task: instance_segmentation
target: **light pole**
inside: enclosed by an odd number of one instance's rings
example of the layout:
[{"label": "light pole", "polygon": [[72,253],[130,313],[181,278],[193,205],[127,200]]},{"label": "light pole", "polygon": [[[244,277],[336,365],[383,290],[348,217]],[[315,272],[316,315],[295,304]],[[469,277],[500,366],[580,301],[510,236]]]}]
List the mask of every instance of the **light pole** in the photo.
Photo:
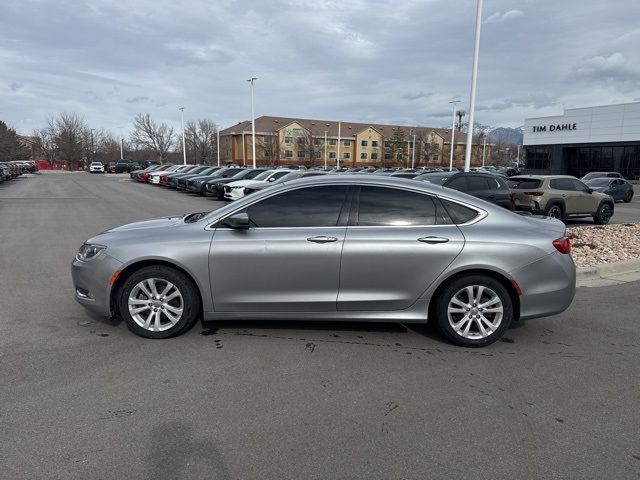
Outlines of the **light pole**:
[{"label": "light pole", "polygon": [[465,158],[464,171],[468,172],[470,168],[472,142],[473,138],[474,118],[475,109],[476,89],[478,64],[480,40],[483,0],[477,0],[476,27],[475,34],[474,51],[472,72],[471,89],[469,110],[469,125],[467,135]]},{"label": "light pole", "polygon": [[486,145],[486,135],[484,138],[483,147],[482,162],[482,166],[484,169],[485,165],[485,161]]},{"label": "light pole", "polygon": [[120,159],[123,160],[123,138],[121,138],[120,145]]},{"label": "light pole", "polygon": [[412,169],[415,168],[415,145],[416,135],[414,132],[413,137],[413,142],[412,159]]},{"label": "light pole", "polygon": [[410,146],[412,131],[410,128],[407,142],[407,169],[409,165],[409,161],[411,157],[410,154]]},{"label": "light pole", "polygon": [[251,84],[251,105],[252,127],[252,150],[253,168],[256,169],[256,159],[255,136],[255,125],[254,102],[254,83],[257,77],[252,77],[246,81]]},{"label": "light pole", "polygon": [[185,137],[184,116],[184,108],[186,107],[178,107],[181,112],[182,135],[183,156],[183,165],[186,165],[186,148]]},{"label": "light pole", "polygon": [[517,155],[516,164],[516,168],[520,168],[519,167],[520,149],[521,147],[518,143],[517,148]]},{"label": "light pole", "polygon": [[90,129],[91,139],[91,162],[95,161],[94,160],[95,149],[94,146],[94,133],[95,129],[91,128],[93,129]]},{"label": "light pole", "polygon": [[327,168],[327,131],[324,131],[324,165],[325,171]]},{"label": "light pole", "polygon": [[455,132],[456,110],[456,105],[461,101],[454,99],[448,103],[453,104],[453,118],[451,130],[451,141],[450,156],[450,160],[449,171],[452,171],[453,167],[454,151],[455,145],[454,141],[455,137]]},{"label": "light pole", "polygon": [[219,127],[216,127],[216,138],[217,158],[217,165],[219,168],[220,164],[220,146],[219,131]]},{"label": "light pole", "polygon": [[341,133],[341,121],[339,121],[338,124],[338,135],[337,154],[337,159],[336,166],[338,170],[340,167],[340,153]]}]

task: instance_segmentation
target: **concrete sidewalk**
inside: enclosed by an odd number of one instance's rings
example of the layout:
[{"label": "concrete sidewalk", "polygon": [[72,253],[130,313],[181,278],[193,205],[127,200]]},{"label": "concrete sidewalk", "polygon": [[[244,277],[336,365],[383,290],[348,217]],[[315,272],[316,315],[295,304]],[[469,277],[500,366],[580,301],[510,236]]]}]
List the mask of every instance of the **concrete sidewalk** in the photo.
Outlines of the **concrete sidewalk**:
[{"label": "concrete sidewalk", "polygon": [[611,263],[579,268],[577,270],[577,287],[600,287],[621,284],[640,280],[640,258]]}]

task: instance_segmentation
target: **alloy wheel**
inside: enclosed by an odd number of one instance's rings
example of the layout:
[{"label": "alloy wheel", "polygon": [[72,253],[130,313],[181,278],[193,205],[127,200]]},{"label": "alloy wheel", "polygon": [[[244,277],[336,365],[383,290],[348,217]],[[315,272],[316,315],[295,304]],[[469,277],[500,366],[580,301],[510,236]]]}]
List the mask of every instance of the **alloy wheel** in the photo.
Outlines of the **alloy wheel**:
[{"label": "alloy wheel", "polygon": [[474,340],[487,338],[499,328],[503,318],[503,305],[499,296],[490,288],[480,285],[470,285],[458,291],[451,299],[447,308],[447,316],[449,324],[457,334],[466,339]]},{"label": "alloy wheel", "polygon": [[159,332],[170,329],[179,322],[182,317],[184,306],[183,296],[179,289],[172,283],[164,279],[158,278],[148,278],[137,283],[131,291],[128,300],[128,310],[132,318],[139,326],[148,331]]},{"label": "alloy wheel", "polygon": [[562,211],[560,207],[556,205],[554,205],[550,207],[548,211],[547,216],[558,219],[561,219],[562,215]]}]

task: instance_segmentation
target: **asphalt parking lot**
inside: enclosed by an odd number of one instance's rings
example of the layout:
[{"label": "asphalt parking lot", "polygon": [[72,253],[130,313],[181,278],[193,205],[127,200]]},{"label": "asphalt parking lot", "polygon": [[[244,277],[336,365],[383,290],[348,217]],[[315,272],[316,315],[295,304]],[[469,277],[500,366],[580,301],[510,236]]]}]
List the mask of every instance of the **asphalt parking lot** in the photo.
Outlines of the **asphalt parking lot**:
[{"label": "asphalt parking lot", "polygon": [[637,306],[640,282],[601,288],[579,288],[573,306],[562,315],[516,324],[502,341],[478,351],[449,345],[428,327],[404,325],[228,322],[195,327],[184,336],[163,342],[134,337],[125,326],[90,318],[73,299],[69,264],[83,240],[108,228],[144,218],[213,209],[218,202],[153,186],[132,183],[124,176],[43,173],[0,184],[0,478],[87,479],[157,478],[264,479],[467,479],[640,478],[640,334]]}]

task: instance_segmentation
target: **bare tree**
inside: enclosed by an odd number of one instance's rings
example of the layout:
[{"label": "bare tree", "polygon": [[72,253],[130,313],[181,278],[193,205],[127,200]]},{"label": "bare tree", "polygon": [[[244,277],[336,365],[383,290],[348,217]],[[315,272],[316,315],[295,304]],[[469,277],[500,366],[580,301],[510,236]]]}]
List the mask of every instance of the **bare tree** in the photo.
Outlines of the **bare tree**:
[{"label": "bare tree", "polygon": [[275,165],[281,155],[281,147],[278,134],[275,132],[263,135],[256,144],[261,149],[263,154],[268,160],[271,165]]},{"label": "bare tree", "polygon": [[194,159],[194,163],[200,163],[209,164],[217,162],[217,125],[211,119],[201,119],[197,121],[187,121],[185,125],[185,137],[187,156],[193,155]]},{"label": "bare tree", "polygon": [[382,166],[385,167],[401,164],[399,165],[403,165],[403,161],[407,147],[405,133],[400,129],[396,129],[390,138],[385,138],[384,141]]},{"label": "bare tree", "polygon": [[151,118],[149,113],[144,114],[139,114],[134,118],[133,130],[130,135],[131,142],[138,148],[142,148],[150,150],[156,154],[159,160],[163,161],[168,155],[172,146],[175,142],[176,136],[173,128],[164,123],[158,124]]},{"label": "bare tree", "polygon": [[30,154],[29,150],[19,139],[15,129],[9,127],[2,121],[0,121],[0,159],[5,160],[20,160],[29,158]]},{"label": "bare tree", "polygon": [[49,117],[46,121],[46,126],[33,132],[33,134],[38,140],[38,148],[46,159],[53,165],[57,162],[65,161],[70,165],[81,166],[86,162],[90,149],[90,130],[85,120],[81,117],[74,113],[63,112],[57,117]]}]

